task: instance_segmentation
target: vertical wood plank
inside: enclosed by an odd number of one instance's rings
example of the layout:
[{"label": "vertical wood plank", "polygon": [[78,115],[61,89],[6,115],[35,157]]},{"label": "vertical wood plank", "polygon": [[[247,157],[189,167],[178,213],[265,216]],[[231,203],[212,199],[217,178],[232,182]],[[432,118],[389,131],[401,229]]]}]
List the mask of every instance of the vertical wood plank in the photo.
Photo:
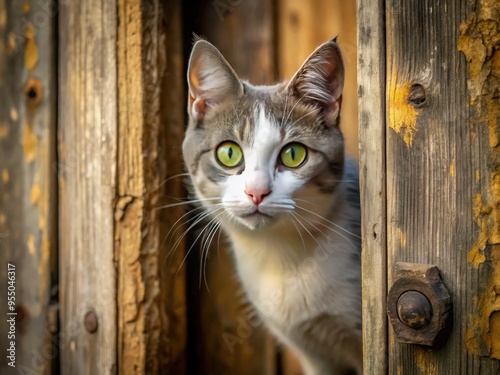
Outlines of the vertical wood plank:
[{"label": "vertical wood plank", "polygon": [[181,215],[179,210],[158,211],[163,195],[183,197],[182,179],[168,179],[182,171],[180,147],[184,126],[183,119],[184,113],[181,23],[181,3],[177,1],[164,4],[158,1],[119,1],[118,76],[119,80],[118,191],[115,214],[116,226],[115,238],[119,272],[118,279],[118,356],[120,373],[148,374],[153,373],[185,373],[186,328],[184,271],[177,275],[175,271],[183,258],[183,247],[179,246],[173,257],[167,261],[168,250],[164,238]]},{"label": "vertical wood plank", "polygon": [[[55,160],[55,97],[55,66],[54,11],[37,1],[13,2],[0,1],[0,250],[0,279],[3,284],[0,290],[0,299],[3,305],[0,326],[0,346],[3,350],[0,359],[0,373],[31,373],[50,374],[52,370],[52,361],[57,355],[57,345],[54,345],[48,328],[49,304],[51,297],[51,276],[55,276],[56,222],[56,174],[53,168]],[[15,265],[15,310],[8,309],[7,280],[8,263]],[[11,330],[6,318],[15,318],[15,340],[8,339],[7,334]],[[7,358],[10,341],[15,341],[15,362]],[[15,368],[8,366],[9,362],[15,364]],[[8,278],[13,282],[11,273]]]},{"label": "vertical wood plank", "polygon": [[[60,5],[59,16],[59,178],[60,282],[61,328],[60,346],[61,352],[61,374],[107,374],[116,372],[116,281],[115,276],[113,203],[116,195],[117,114],[116,45],[117,6],[114,1],[87,0],[83,1],[68,1]],[[92,312],[97,318],[97,330],[92,334]],[[85,321],[89,324],[90,332],[84,326]]]},{"label": "vertical wood plank", "polygon": [[[165,37],[166,65],[161,73],[161,92],[159,145],[161,182],[159,191],[166,199],[160,200],[159,205],[172,203],[172,197],[181,198],[187,196],[184,188],[185,170],[181,147],[184,135],[186,109],[184,44],[190,42],[183,37],[183,0],[171,0],[166,2],[163,17],[166,35]],[[160,342],[160,373],[185,374],[187,370],[187,353],[192,349],[187,347],[186,266],[182,264],[185,256],[185,241],[181,237],[184,227],[179,220],[186,210],[181,206],[160,210],[160,268],[160,296],[162,327]],[[174,226],[179,228],[167,239],[167,235]],[[178,241],[177,249],[171,248]]]},{"label": "vertical wood plank", "polygon": [[385,88],[385,71],[386,67],[385,48],[385,29],[384,18],[385,8],[383,0],[369,1],[357,0],[358,20],[358,61],[359,130],[360,146],[360,180],[363,246],[362,251],[362,286],[364,368],[365,374],[387,374],[387,324],[385,303],[387,290],[386,267],[387,256],[386,239],[386,210],[385,139],[386,135]]},{"label": "vertical wood plank", "polygon": [[[273,340],[263,327],[262,323],[244,301],[244,297],[233,264],[233,258],[227,246],[217,249],[218,240],[216,237],[210,250],[205,269],[207,284],[202,279],[201,286],[196,285],[192,287],[199,289],[200,297],[199,309],[200,329],[198,336],[198,353],[199,359],[198,374],[274,374],[276,370],[275,348]],[[256,84],[269,84],[275,82],[275,56],[273,48],[274,38],[274,11],[271,1],[266,0],[233,2],[213,1],[202,2],[199,11],[199,26],[194,31],[206,37],[215,44],[240,76]],[[220,244],[224,243],[222,234]]]},{"label": "vertical wood plank", "polygon": [[356,71],[356,54],[357,50],[356,31],[356,5],[355,1],[327,0],[314,0],[310,1],[292,0],[279,0],[276,13],[277,17],[277,28],[278,32],[276,40],[278,76],[283,80],[291,78],[306,59],[318,45],[336,36],[343,54],[345,65],[345,78],[341,114],[341,128],[345,137],[346,152],[357,158],[359,153],[358,130],[358,109]]},{"label": "vertical wood plank", "polygon": [[387,227],[389,284],[391,270],[397,261],[434,264],[440,268],[444,282],[451,291],[453,303],[453,324],[441,344],[432,349],[397,343],[390,328],[390,374],[499,374],[500,367],[499,355],[497,351],[500,333],[494,319],[500,313],[500,304],[495,286],[500,284],[498,256],[498,204],[500,200],[497,187],[499,165],[498,158],[499,83],[498,66],[499,2],[475,1],[438,2],[429,0],[401,5],[387,1],[387,78],[389,127],[387,137]]}]

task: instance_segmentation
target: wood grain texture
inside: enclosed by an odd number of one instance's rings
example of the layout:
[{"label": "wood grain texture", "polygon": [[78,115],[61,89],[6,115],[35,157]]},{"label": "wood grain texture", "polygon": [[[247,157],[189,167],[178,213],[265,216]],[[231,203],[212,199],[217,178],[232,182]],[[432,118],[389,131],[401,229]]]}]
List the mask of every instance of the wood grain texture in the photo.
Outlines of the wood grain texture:
[{"label": "wood grain texture", "polygon": [[[183,17],[182,0],[169,0],[165,5],[162,24],[166,33],[165,37],[166,65],[160,73],[161,86],[159,148],[160,191],[165,199],[159,200],[159,205],[178,202],[178,198],[187,196],[184,188],[185,174],[181,146],[184,136],[186,107],[185,98],[185,73],[184,44],[190,41],[183,38]],[[160,374],[185,374],[187,370],[187,317],[186,284],[188,282],[186,268],[182,263],[185,256],[185,242],[181,237],[184,227],[179,220],[186,210],[180,206],[160,210],[160,252],[159,256],[160,294],[162,329],[160,335]],[[169,232],[174,226],[180,228],[167,238]],[[179,240],[177,248],[173,249],[173,245]]]},{"label": "wood grain texture", "polygon": [[[196,371],[201,374],[274,374],[276,370],[276,353],[273,340],[263,327],[262,322],[254,315],[245,300],[233,266],[233,258],[227,246],[217,249],[217,237],[210,250],[205,270],[208,288],[202,279],[201,286],[192,284],[199,294],[199,309],[198,316],[200,324],[196,339],[198,340],[198,362]],[[273,48],[274,38],[274,12],[269,0],[235,2],[227,8],[216,8],[223,3],[228,4],[232,2],[203,2],[198,10],[198,24],[194,31],[205,36],[217,46],[238,74],[256,84],[267,84],[275,82],[275,56]],[[190,276],[191,281],[198,273],[199,265],[193,265],[193,272]]]},{"label": "wood grain texture", "polygon": [[160,372],[160,359],[159,352],[166,349],[160,343],[160,337],[167,323],[162,317],[165,312],[160,300],[160,258],[160,225],[157,207],[160,184],[160,168],[159,140],[160,128],[161,80],[165,67],[165,32],[162,28],[164,10],[159,1],[138,1],[118,1],[118,89],[119,110],[118,141],[118,184],[115,214],[115,252],[118,265],[118,286],[117,295],[118,317],[118,353],[119,373],[149,374]]},{"label": "wood grain texture", "polygon": [[387,374],[387,324],[385,302],[387,292],[386,265],[387,259],[386,236],[386,197],[385,152],[386,122],[385,99],[385,31],[384,18],[385,6],[383,1],[357,1],[358,18],[358,62],[359,127],[360,149],[360,181],[363,247],[362,252],[363,324],[364,370],[366,374]]},{"label": "wood grain texture", "polygon": [[[59,207],[61,336],[60,340],[61,358],[60,365],[62,374],[108,374],[116,372],[116,333],[116,279],[115,275],[113,202],[116,196],[117,112],[117,79],[116,46],[117,4],[112,1],[90,1],[66,1],[59,8]],[[95,311],[98,323],[97,331],[91,334],[84,328],[84,316],[89,311]]]},{"label": "wood grain texture", "polygon": [[[23,372],[28,373],[50,374],[53,366],[52,361],[57,355],[57,340],[52,341],[47,322],[51,297],[51,276],[55,276],[55,250],[57,245],[56,232],[56,200],[55,143],[56,139],[55,118],[55,47],[53,14],[36,1],[14,2],[0,1],[0,250],[0,279],[3,284],[0,290],[3,317],[0,323],[0,347],[4,350],[0,359],[0,373],[5,374]],[[15,369],[7,365],[6,350],[10,345],[7,335],[8,330],[7,317],[8,312],[16,312]],[[15,264],[15,311],[7,310],[7,263]]]},{"label": "wood grain texture", "polygon": [[298,0],[278,0],[276,19],[278,29],[276,41],[278,75],[281,80],[290,79],[316,47],[322,43],[336,36],[343,55],[345,66],[345,78],[341,114],[341,128],[345,137],[346,151],[357,159],[359,154],[358,129],[357,71],[356,66],[357,47],[356,34],[356,5],[355,1],[325,0],[302,1]]},{"label": "wood grain texture", "polygon": [[498,92],[498,62],[499,18],[498,1],[461,1],[451,2],[424,1],[399,4],[387,1],[387,78],[389,126],[387,136],[387,227],[389,284],[394,263],[400,261],[438,265],[444,282],[451,292],[453,301],[453,324],[441,345],[432,349],[395,342],[391,327],[389,338],[389,374],[499,374],[500,361],[490,358],[496,356],[500,334],[494,318],[500,309],[496,286],[500,285],[497,244],[498,240],[497,209],[500,201],[496,184],[498,171],[500,167],[497,148],[499,111]]}]

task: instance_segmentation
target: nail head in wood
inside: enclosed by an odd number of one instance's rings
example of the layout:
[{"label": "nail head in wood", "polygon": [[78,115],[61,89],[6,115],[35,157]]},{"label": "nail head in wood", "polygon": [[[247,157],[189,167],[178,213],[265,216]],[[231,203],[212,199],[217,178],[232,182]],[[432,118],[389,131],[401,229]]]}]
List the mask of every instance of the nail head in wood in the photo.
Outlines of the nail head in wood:
[{"label": "nail head in wood", "polygon": [[98,321],[97,316],[94,310],[90,310],[85,314],[84,321],[84,325],[86,329],[89,333],[94,333],[97,331],[98,327]]}]

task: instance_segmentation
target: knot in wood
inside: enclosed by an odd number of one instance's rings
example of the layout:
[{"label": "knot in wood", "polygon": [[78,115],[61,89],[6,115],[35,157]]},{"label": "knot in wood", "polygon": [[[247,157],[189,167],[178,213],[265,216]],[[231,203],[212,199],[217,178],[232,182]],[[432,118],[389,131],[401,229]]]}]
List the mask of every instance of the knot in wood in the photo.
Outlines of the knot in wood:
[{"label": "knot in wood", "polygon": [[30,106],[38,105],[41,102],[42,98],[43,90],[43,86],[41,81],[33,78],[28,80],[25,86],[24,91],[26,98]]},{"label": "knot in wood", "polygon": [[90,310],[85,314],[84,321],[84,325],[86,329],[89,333],[94,333],[97,331],[98,325],[98,321],[97,316],[94,310]]},{"label": "knot in wood", "polygon": [[413,106],[415,108],[419,108],[423,107],[426,101],[426,92],[423,86],[419,84],[413,84],[410,89],[407,100],[408,100],[409,104]]},{"label": "knot in wood", "polygon": [[402,294],[399,298],[397,304],[397,310],[400,321],[408,327],[415,329],[420,329],[426,327],[432,319],[432,307],[428,299],[421,293],[417,291],[409,291]]}]

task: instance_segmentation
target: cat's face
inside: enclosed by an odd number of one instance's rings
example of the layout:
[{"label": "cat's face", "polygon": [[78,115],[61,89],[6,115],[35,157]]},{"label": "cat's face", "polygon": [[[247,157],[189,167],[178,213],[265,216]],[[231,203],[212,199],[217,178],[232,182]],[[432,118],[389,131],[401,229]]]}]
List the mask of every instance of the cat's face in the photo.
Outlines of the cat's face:
[{"label": "cat's face", "polygon": [[326,42],[314,52],[289,82],[273,86],[256,87],[240,80],[229,65],[215,48],[206,41],[198,41],[193,48],[188,73],[190,95],[188,106],[190,120],[183,146],[184,157],[198,198],[224,225],[234,225],[252,230],[270,226],[290,217],[299,206],[321,213],[342,176],[343,156],[343,142],[338,123],[344,72],[340,52],[335,41]]}]

